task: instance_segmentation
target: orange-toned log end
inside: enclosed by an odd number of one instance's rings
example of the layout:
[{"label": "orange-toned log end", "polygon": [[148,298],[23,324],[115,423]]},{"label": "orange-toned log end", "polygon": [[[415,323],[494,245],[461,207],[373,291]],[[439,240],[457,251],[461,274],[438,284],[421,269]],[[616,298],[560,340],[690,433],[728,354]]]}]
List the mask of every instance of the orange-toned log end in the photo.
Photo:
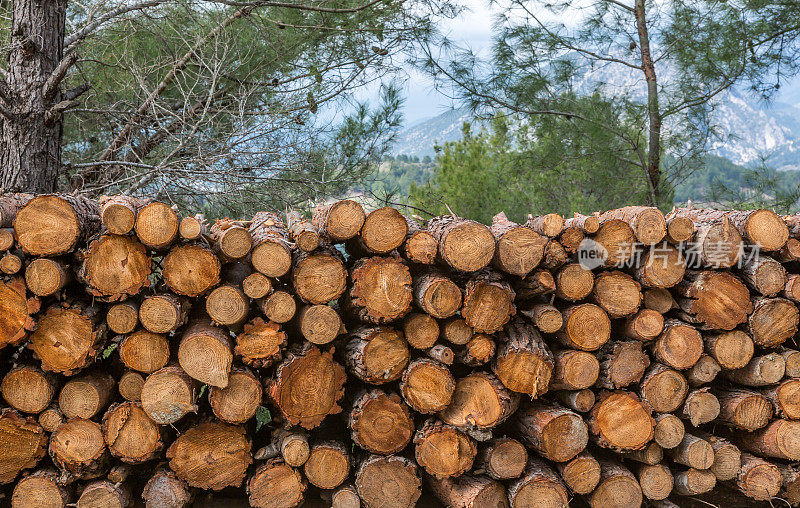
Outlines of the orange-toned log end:
[{"label": "orange-toned log end", "polygon": [[649,358],[642,348],[641,341],[618,341],[604,345],[599,352],[598,356],[600,361],[597,386],[610,389],[622,388],[639,382],[650,364]]},{"label": "orange-toned log end", "polygon": [[509,504],[506,489],[502,483],[483,476],[472,474],[466,474],[459,477],[444,478],[438,479],[432,476],[426,477],[427,484],[436,497],[447,506],[458,507],[479,507],[508,508]]},{"label": "orange-toned log end", "polygon": [[476,444],[470,437],[454,428],[434,419],[430,419],[418,429],[414,437],[416,463],[429,474],[439,478],[458,476],[471,469],[477,452]]},{"label": "orange-toned log end", "polygon": [[564,225],[564,220],[562,216],[556,213],[551,213],[539,216],[530,217],[526,223],[526,226],[538,233],[549,238],[553,238],[559,235],[563,231]]},{"label": "orange-toned log end", "polygon": [[84,240],[100,229],[99,204],[82,196],[49,194],[37,196],[30,200],[19,210],[14,221],[14,232],[19,245],[25,253],[35,256],[55,256],[69,252],[83,239]]},{"label": "orange-toned log end", "polygon": [[677,410],[683,402],[688,392],[688,382],[680,372],[655,362],[647,371],[639,384],[640,393],[642,397],[653,410],[660,413],[669,413]]},{"label": "orange-toned log end", "polygon": [[521,475],[527,463],[529,455],[524,445],[515,439],[506,437],[491,440],[480,447],[476,461],[475,470],[481,470],[491,478],[498,480],[503,480],[517,478]]},{"label": "orange-toned log end", "polygon": [[12,344],[17,344],[25,338],[30,330],[35,329],[36,325],[31,315],[39,311],[40,303],[38,297],[28,298],[25,282],[22,278],[17,277],[7,281],[0,281],[0,347]]},{"label": "orange-toned log end", "polygon": [[774,464],[768,462],[758,457],[748,454],[742,454],[741,468],[737,476],[736,485],[742,493],[751,498],[760,501],[767,501],[777,496],[783,484],[783,479],[780,469]]},{"label": "orange-toned log end", "polygon": [[312,223],[319,231],[324,236],[335,242],[341,242],[354,237],[358,234],[364,224],[366,216],[362,206],[357,202],[350,200],[341,200],[328,205],[319,205],[314,209],[312,217]]},{"label": "orange-toned log end", "polygon": [[637,475],[644,497],[654,501],[666,499],[672,491],[674,480],[673,476],[669,468],[663,464],[655,464],[651,465],[643,464],[637,469]]},{"label": "orange-toned log end", "polygon": [[70,375],[92,362],[96,356],[105,336],[105,324],[97,324],[94,318],[96,309],[91,307],[64,307],[55,305],[49,308],[43,316],[39,318],[38,325],[35,331],[31,334],[29,346],[34,352],[41,362],[44,370],[57,372]]},{"label": "orange-toned log end", "polygon": [[162,425],[167,425],[175,422],[188,413],[197,410],[195,403],[197,394],[197,383],[191,378],[177,365],[170,365],[149,375],[141,388],[140,397],[143,409],[153,421]]},{"label": "orange-toned log end", "polygon": [[135,301],[129,300],[124,302],[112,305],[108,309],[106,316],[106,321],[111,331],[117,334],[125,335],[134,331],[139,323],[139,306]]},{"label": "orange-toned log end", "polygon": [[643,499],[642,490],[635,476],[627,469],[616,462],[605,460],[600,460],[601,474],[601,481],[591,497],[590,502],[592,508],[630,508],[640,506]]},{"label": "orange-toned log end", "polygon": [[342,320],[338,312],[333,308],[327,305],[315,305],[303,307],[297,314],[298,322],[300,331],[305,339],[314,344],[323,345],[332,342],[339,334],[343,326]]},{"label": "orange-toned log end", "polygon": [[412,281],[408,267],[396,258],[371,257],[357,261],[350,273],[352,285],[349,295],[348,305],[352,311],[361,321],[379,324],[393,321],[404,316],[409,311],[413,296],[411,287]]},{"label": "orange-toned log end", "polygon": [[544,333],[556,333],[563,325],[563,318],[560,311],[554,306],[546,304],[538,304],[532,306],[531,310],[520,310],[521,314],[527,316],[540,331]]},{"label": "orange-toned log end", "polygon": [[440,331],[439,323],[430,314],[415,312],[405,316],[403,323],[403,329],[404,335],[410,346],[419,349],[427,349],[433,346],[439,337]]},{"label": "orange-toned log end", "polygon": [[740,330],[734,330],[720,334],[708,334],[703,337],[706,351],[717,361],[722,368],[727,369],[736,369],[745,367],[752,358],[754,353],[754,344],[752,338],[746,333]]},{"label": "orange-toned log end", "polygon": [[282,350],[287,346],[287,336],[278,323],[265,321],[261,318],[256,318],[244,325],[243,331],[236,338],[236,343],[234,351],[235,356],[240,357],[243,363],[255,367],[266,367],[280,359]]},{"label": "orange-toned log end", "polygon": [[694,233],[694,224],[693,220],[687,217],[673,217],[667,220],[667,238],[669,242],[675,244],[690,240]]},{"label": "orange-toned log end", "polygon": [[179,224],[179,235],[186,240],[196,240],[207,232],[207,226],[202,216],[198,215],[194,216],[187,216],[182,218]]},{"label": "orange-toned log end", "polygon": [[571,460],[586,448],[588,441],[588,432],[587,425],[579,415],[558,405],[534,402],[521,410],[515,415],[515,427],[519,436],[528,447],[536,451],[545,458],[557,462],[563,462]]},{"label": "orange-toned log end", "polygon": [[408,230],[408,224],[405,219],[395,208],[389,207],[383,207],[372,211],[366,216],[360,232],[359,240],[368,252],[383,254],[387,253],[401,246],[406,237]]},{"label": "orange-toned log end", "polygon": [[634,395],[623,391],[602,393],[590,414],[589,429],[601,446],[619,450],[634,450],[641,449],[653,438],[654,430],[654,421],[645,405]]},{"label": "orange-toned log end", "polygon": [[519,225],[502,218],[494,221],[490,229],[497,242],[494,257],[494,266],[504,272],[512,275],[525,276],[539,264],[543,256],[548,239],[528,227]]},{"label": "orange-toned log end", "polygon": [[263,240],[259,241],[260,240],[256,233],[251,230],[253,236],[254,244],[250,258],[254,268],[259,272],[269,277],[280,277],[289,272],[292,264],[291,250],[283,237],[267,237]]},{"label": "orange-toned log end", "polygon": [[124,462],[133,464],[145,462],[155,457],[163,446],[159,427],[147,414],[142,408],[141,403],[135,402],[126,402],[114,405],[103,416],[102,427],[104,438],[111,454]]},{"label": "orange-toned log end", "polygon": [[163,367],[168,363],[170,354],[169,347],[169,343],[166,336],[145,330],[139,330],[129,335],[120,343],[119,348],[120,357],[123,363],[130,369],[142,372],[148,374],[157,370]]},{"label": "orange-toned log end", "polygon": [[308,221],[297,211],[293,211],[286,214],[286,223],[290,239],[294,242],[297,248],[305,252],[313,252],[320,244],[320,237],[316,227]]},{"label": "orange-toned log end", "polygon": [[111,398],[115,382],[112,376],[96,371],[72,378],[62,387],[58,400],[58,404],[65,417],[69,419],[77,417],[89,419],[99,414],[106,406]]},{"label": "orange-toned log end", "polygon": [[113,508],[125,508],[130,505],[132,501],[130,487],[128,484],[120,483],[116,483],[106,479],[101,479],[90,482],[86,485],[81,492],[76,505],[79,508],[92,508],[96,507]]},{"label": "orange-toned log end", "polygon": [[346,364],[350,372],[360,379],[372,384],[383,384],[399,379],[408,364],[410,357],[408,345],[401,332],[389,327],[362,327],[353,332],[345,347],[344,356]]},{"label": "orange-toned log end", "polygon": [[468,325],[476,332],[492,334],[500,330],[516,312],[516,308],[514,304],[515,293],[509,284],[494,271],[481,271],[468,281],[464,293],[464,300],[461,312]]},{"label": "orange-toned log end", "polygon": [[311,429],[319,425],[327,415],[342,412],[338,403],[344,393],[344,386],[346,375],[343,367],[332,359],[332,351],[321,352],[316,346],[307,345],[298,351],[288,353],[286,359],[277,367],[274,376],[266,382],[267,392],[286,420],[295,425],[299,425],[307,429]]},{"label": "orange-toned log end", "polygon": [[747,328],[756,345],[764,347],[774,347],[783,343],[790,338],[797,332],[800,319],[800,313],[797,306],[789,300],[781,298],[758,298],[753,301],[754,309],[748,320]]},{"label": "orange-toned log end", "polygon": [[720,402],[720,414],[717,419],[721,423],[732,427],[749,431],[754,431],[767,425],[773,414],[773,407],[766,397],[753,391],[740,389],[732,389],[728,390],[716,390],[715,394]]},{"label": "orange-toned log end", "polygon": [[598,349],[610,339],[611,323],[609,316],[602,308],[596,305],[587,303],[568,307],[562,311],[564,325],[556,334],[556,338],[566,346],[587,351],[593,351]]},{"label": "orange-toned log end", "polygon": [[178,361],[182,368],[190,377],[214,387],[224,388],[228,385],[231,366],[233,360],[232,343],[227,330],[214,326],[209,321],[199,321],[186,327],[181,339],[178,350]]},{"label": "orange-toned log end", "polygon": [[716,485],[716,478],[713,473],[708,470],[690,469],[680,472],[674,475],[673,492],[682,496],[692,496],[701,494],[712,491]]},{"label": "orange-toned log end", "polygon": [[25,280],[29,290],[36,295],[42,297],[54,295],[63,289],[72,277],[72,273],[69,267],[63,263],[55,259],[45,258],[36,258],[25,268]]},{"label": "orange-toned log end", "polygon": [[413,295],[416,303],[423,311],[432,316],[439,319],[451,317],[462,307],[462,292],[454,282],[443,273],[436,271],[428,271],[414,277],[413,282]]},{"label": "orange-toned log end", "polygon": [[38,368],[31,365],[19,365],[11,369],[3,378],[0,388],[3,399],[12,407],[22,412],[36,414],[47,408],[55,393],[56,388],[55,379]]},{"label": "orange-toned log end", "polygon": [[234,424],[244,424],[254,416],[262,400],[263,389],[260,381],[256,375],[248,369],[239,367],[231,371],[228,385],[224,388],[210,387],[209,392],[209,403],[215,416],[224,422]]},{"label": "orange-toned log end", "polygon": [[123,399],[130,401],[141,401],[141,393],[145,380],[141,373],[131,371],[127,371],[122,374],[118,382],[118,390]]},{"label": "orange-toned log end", "polygon": [[219,490],[228,486],[239,487],[246,476],[247,467],[252,463],[251,445],[243,427],[234,426],[213,422],[200,424],[189,429],[175,440],[166,452],[166,457],[169,461],[170,468],[191,486],[204,489]]},{"label": "orange-toned log end", "polygon": [[125,235],[129,233],[134,229],[136,218],[138,211],[146,203],[142,200],[122,195],[116,195],[112,196],[102,196],[99,200],[101,207],[100,217],[103,224],[109,233],[117,235]]},{"label": "orange-toned log end", "polygon": [[594,490],[600,481],[601,477],[600,463],[588,452],[584,451],[570,461],[562,463],[557,463],[556,466],[563,480],[572,492],[576,494],[589,494]]},{"label": "orange-toned log end", "polygon": [[49,445],[49,454],[54,463],[59,467],[69,472],[79,479],[90,479],[99,477],[105,472],[109,461],[109,455],[105,443],[101,427],[98,423],[81,418],[74,418],[61,425],[52,433]]},{"label": "orange-toned log end", "polygon": [[374,390],[361,394],[354,402],[349,417],[348,424],[353,442],[362,448],[373,453],[388,455],[399,452],[411,441],[414,431],[414,425],[408,408],[396,394],[388,394],[378,390]]},{"label": "orange-toned log end", "polygon": [[347,448],[343,443],[336,441],[319,442],[313,446],[307,459],[304,464],[304,470],[306,477],[311,484],[322,489],[333,489],[341,485],[348,477],[350,470],[350,456]]},{"label": "orange-toned log end", "polygon": [[403,374],[400,384],[400,391],[407,404],[416,411],[425,414],[434,413],[442,410],[450,403],[455,387],[455,380],[446,366],[432,359],[422,358],[411,362]]},{"label": "orange-toned log end", "polygon": [[212,290],[206,298],[206,310],[212,321],[218,324],[229,326],[240,324],[247,318],[250,302],[248,298],[239,287],[229,284],[224,284]]},{"label": "orange-toned log end", "polygon": [[756,244],[766,251],[775,251],[780,249],[785,245],[789,238],[789,231],[787,225],[781,217],[771,210],[761,209],[750,213],[746,221],[744,228],[744,234],[751,242]]},{"label": "orange-toned log end", "polygon": [[298,254],[295,260],[294,267],[291,274],[293,287],[298,297],[305,302],[311,304],[325,304],[339,297],[344,292],[347,281],[347,272],[340,257],[333,252],[321,251],[319,250],[309,254]]},{"label": "orange-toned log end", "polygon": [[602,224],[593,238],[594,242],[599,245],[604,258],[604,264],[608,267],[617,267],[621,266],[629,260],[635,254],[635,239],[633,231],[627,223],[617,219],[603,220]]},{"label": "orange-toned log end", "polygon": [[736,433],[736,443],[741,449],[763,457],[768,457],[794,461],[800,460],[800,421],[776,419],[765,426],[751,433],[740,432]]},{"label": "orange-toned log end", "polygon": [[669,288],[674,286],[681,281],[685,273],[687,261],[678,249],[665,243],[660,245],[652,247],[645,255],[634,272],[637,280],[646,287],[655,288]]},{"label": "orange-toned log end", "polygon": [[257,508],[268,508],[293,507],[302,503],[306,485],[301,473],[286,464],[280,459],[275,458],[261,464],[247,482],[248,499],[250,506]]},{"label": "orange-toned log end", "polygon": [[409,262],[425,265],[431,265],[435,263],[436,258],[438,251],[438,243],[434,237],[426,230],[411,232],[407,237],[403,249],[405,257]]},{"label": "orange-toned log end", "polygon": [[0,442],[3,452],[0,456],[0,484],[7,484],[13,482],[22,470],[34,467],[45,455],[48,442],[48,436],[34,418],[23,416],[15,410],[5,409],[0,414]]},{"label": "orange-toned log end", "polygon": [[613,318],[622,318],[635,313],[641,305],[643,298],[640,284],[629,275],[619,271],[603,271],[596,276],[592,293],[594,301],[599,305]]},{"label": "orange-toned log end", "polygon": [[654,357],[659,361],[678,370],[690,368],[698,361],[703,352],[703,340],[701,334],[693,327],[677,320],[670,319],[665,321],[663,330],[653,345]]},{"label": "orange-toned log end", "polygon": [[242,291],[249,297],[255,299],[263,298],[271,293],[273,289],[272,281],[266,276],[258,272],[254,272],[245,277],[242,283]]},{"label": "orange-toned log end", "polygon": [[443,421],[462,430],[475,429],[483,430],[490,429],[500,424],[513,414],[519,404],[519,395],[509,391],[495,376],[485,372],[475,372],[458,380],[451,403],[438,415]]},{"label": "orange-toned log end", "polygon": [[362,461],[356,472],[355,483],[358,494],[365,506],[390,506],[398,508],[414,508],[421,495],[421,485],[416,466],[412,461],[400,456],[385,456],[371,455]]},{"label": "orange-toned log end", "polygon": [[681,419],[673,414],[666,413],[657,415],[655,418],[656,423],[654,429],[654,442],[664,449],[670,449],[679,445],[682,441],[685,431],[685,427]]},{"label": "orange-toned log end", "polygon": [[469,366],[476,366],[483,365],[492,360],[495,356],[496,345],[493,336],[481,333],[477,333],[473,337],[456,356],[459,362]]},{"label": "orange-toned log end", "polygon": [[776,386],[766,389],[763,393],[773,404],[776,414],[784,418],[795,420],[800,418],[800,379],[787,379]]},{"label": "orange-toned log end", "polygon": [[215,247],[222,256],[228,259],[240,259],[246,256],[250,252],[253,242],[249,229],[239,226],[230,224],[230,222],[218,221],[211,229],[211,236],[215,241]]},{"label": "orange-toned log end", "polygon": [[172,291],[178,294],[193,297],[202,295],[218,284],[220,277],[221,265],[218,257],[209,249],[197,245],[187,244],[173,248],[165,258],[163,268],[163,274],[165,281]]},{"label": "orange-toned log end", "polygon": [[590,389],[582,389],[580,390],[559,390],[555,392],[556,398],[564,405],[569,408],[582,413],[585,413],[590,411],[594,405],[596,400],[595,392]]},{"label": "orange-toned log end", "polygon": [[297,308],[297,304],[292,294],[286,291],[275,291],[264,298],[257,301],[256,303],[263,313],[270,321],[281,324],[289,322],[295,316]]},{"label": "orange-toned log end", "polygon": [[688,271],[683,281],[676,286],[678,293],[687,299],[681,299],[680,305],[682,309],[710,329],[731,330],[747,320],[747,316],[753,311],[753,305],[750,300],[749,291],[743,282],[728,272],[714,271],[693,272]]},{"label": "orange-toned log end", "polygon": [[[25,508],[31,506],[66,508],[71,499],[70,490],[61,484],[60,472],[53,469],[42,469],[30,473],[21,478],[15,485],[11,499],[11,508]],[[38,504],[32,505],[33,499]]]},{"label": "orange-toned log end", "polygon": [[594,286],[594,276],[592,272],[578,263],[568,263],[559,269],[555,277],[556,289],[555,293],[558,298],[569,301],[578,301],[584,299],[591,293]]},{"label": "orange-toned log end", "polygon": [[151,332],[161,334],[165,334],[175,330],[186,322],[188,315],[190,305],[188,299],[169,293],[163,293],[149,296],[144,299],[139,307],[139,320],[145,328]]},{"label": "orange-toned log end", "polygon": [[569,498],[566,487],[556,472],[544,461],[538,458],[531,458],[521,477],[508,485],[508,497],[510,501],[510,507],[519,508],[531,506],[567,507]]},{"label": "orange-toned log end", "polygon": [[467,272],[473,272],[485,267],[490,263],[495,253],[495,238],[487,227],[477,222],[452,216],[442,216],[431,219],[428,223],[428,229],[439,242],[439,255],[444,262],[456,270]]},{"label": "orange-toned log end", "polygon": [[115,301],[138,294],[143,287],[150,286],[149,277],[151,273],[151,258],[148,254],[144,245],[131,236],[105,235],[90,243],[84,254],[84,260],[79,271],[79,277],[87,283],[89,291],[94,295],[110,301]]},{"label": "orange-toned log end", "polygon": [[56,404],[53,404],[38,414],[37,420],[38,422],[46,432],[53,433],[64,421],[64,416]]},{"label": "orange-toned log end", "polygon": [[156,249],[166,248],[177,238],[179,229],[180,222],[176,213],[168,204],[157,202],[152,202],[140,209],[137,215],[135,226],[136,233],[141,242],[151,248]]},{"label": "orange-toned log end", "polygon": [[516,319],[504,328],[503,333],[499,335],[500,345],[495,361],[492,366],[493,371],[504,385],[511,391],[527,394],[534,398],[544,394],[548,389],[554,369],[554,364],[552,356],[537,329],[532,325],[520,319]]}]

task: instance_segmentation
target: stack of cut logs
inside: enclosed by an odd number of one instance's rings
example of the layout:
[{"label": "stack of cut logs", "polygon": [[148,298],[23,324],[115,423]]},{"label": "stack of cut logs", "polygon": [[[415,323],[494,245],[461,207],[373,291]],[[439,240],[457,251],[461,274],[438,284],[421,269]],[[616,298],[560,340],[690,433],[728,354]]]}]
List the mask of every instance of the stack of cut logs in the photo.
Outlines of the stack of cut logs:
[{"label": "stack of cut logs", "polygon": [[78,195],[0,196],[0,343],[1,347],[0,482],[6,503],[14,507],[126,507],[143,499],[147,507],[182,507],[210,495],[266,507],[313,506],[399,508],[421,505],[459,508],[550,507],[584,503],[596,508],[686,505],[692,498],[732,507],[781,498],[795,505],[800,499],[800,354],[796,342],[800,296],[800,215],[782,217],[769,210],[742,211],[678,208],[666,215],[654,208],[636,206],[566,219],[554,213],[514,224],[501,212],[490,227],[461,217],[407,218],[390,206],[367,211],[352,199],[321,205],[312,214],[259,212],[250,220],[222,219],[210,224],[201,216],[181,216],[168,204],[117,195],[93,201]]}]

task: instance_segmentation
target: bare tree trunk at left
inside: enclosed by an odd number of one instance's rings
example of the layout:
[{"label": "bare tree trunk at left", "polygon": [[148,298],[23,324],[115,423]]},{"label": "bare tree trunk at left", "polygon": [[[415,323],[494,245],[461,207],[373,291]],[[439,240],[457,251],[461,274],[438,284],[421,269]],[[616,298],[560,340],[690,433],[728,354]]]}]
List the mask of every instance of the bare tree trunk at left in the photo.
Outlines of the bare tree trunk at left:
[{"label": "bare tree trunk at left", "polygon": [[63,104],[58,85],[70,65],[62,60],[67,0],[15,0],[13,3],[11,45],[6,76],[0,79],[0,170],[2,189],[6,191],[51,192],[55,190],[61,161],[62,120]]}]

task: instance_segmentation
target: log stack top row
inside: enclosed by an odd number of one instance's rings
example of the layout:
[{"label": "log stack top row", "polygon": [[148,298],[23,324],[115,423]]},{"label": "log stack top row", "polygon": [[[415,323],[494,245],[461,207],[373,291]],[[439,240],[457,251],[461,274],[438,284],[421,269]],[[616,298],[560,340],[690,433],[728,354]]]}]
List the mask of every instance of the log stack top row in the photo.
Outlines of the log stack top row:
[{"label": "log stack top row", "polygon": [[74,195],[0,195],[0,395],[0,488],[13,507],[126,507],[142,499],[148,507],[183,507],[212,492],[260,507],[332,506],[341,508],[435,506],[459,508],[589,505],[594,507],[681,506],[689,499],[746,506],[779,498],[793,505],[800,499],[800,353],[796,345],[800,297],[800,215],[781,216],[770,210],[728,211],[680,207],[665,215],[654,207],[633,206],[564,219],[557,214],[530,217],[521,225],[499,213],[488,226],[453,214],[422,220],[387,206],[367,211],[356,200],[319,204],[311,214],[260,212],[248,220],[221,219],[209,224],[202,215],[181,215],[165,202],[111,195],[97,201]]}]

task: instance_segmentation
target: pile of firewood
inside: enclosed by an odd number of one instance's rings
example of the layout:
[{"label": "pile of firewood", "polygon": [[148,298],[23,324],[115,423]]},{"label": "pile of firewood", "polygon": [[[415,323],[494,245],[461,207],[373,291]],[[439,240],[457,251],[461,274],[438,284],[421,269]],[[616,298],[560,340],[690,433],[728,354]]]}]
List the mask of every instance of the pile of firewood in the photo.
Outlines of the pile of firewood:
[{"label": "pile of firewood", "polygon": [[422,222],[387,206],[368,212],[350,199],[316,207],[312,216],[259,212],[249,221],[223,219],[209,225],[202,216],[181,216],[167,204],[113,195],[96,202],[76,195],[0,196],[0,345],[2,349],[0,436],[0,484],[12,507],[125,507],[142,498],[148,507],[184,507],[203,490],[245,499],[253,506],[411,507],[431,499],[454,508],[566,506],[571,501],[599,508],[685,505],[689,499],[709,499],[732,506],[777,498],[800,504],[800,406],[800,353],[796,348],[800,286],[800,215],[782,217],[769,210],[731,211],[681,208],[665,216],[655,208],[633,207],[566,219],[551,213],[517,225],[499,213],[490,227],[450,214]]}]

